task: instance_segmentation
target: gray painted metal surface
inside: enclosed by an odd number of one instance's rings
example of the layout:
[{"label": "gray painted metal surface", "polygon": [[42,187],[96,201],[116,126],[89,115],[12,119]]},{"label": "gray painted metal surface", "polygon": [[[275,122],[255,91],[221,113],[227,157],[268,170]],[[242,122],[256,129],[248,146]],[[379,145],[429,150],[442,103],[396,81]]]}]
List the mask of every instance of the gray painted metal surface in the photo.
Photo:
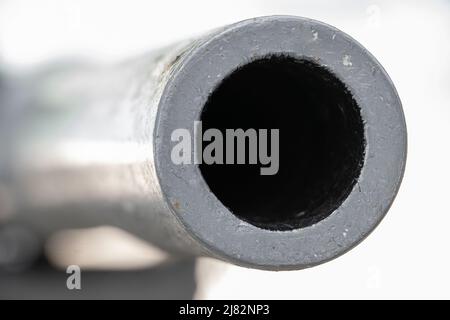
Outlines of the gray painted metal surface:
[{"label": "gray painted metal surface", "polygon": [[[387,212],[399,188],[406,161],[406,127],[400,100],[388,75],[372,55],[352,38],[331,26],[309,19],[287,16],[272,16],[251,19],[218,29],[202,37],[182,43],[116,66],[66,65],[55,66],[31,77],[11,77],[3,84],[2,107],[0,118],[0,222],[4,228],[11,222],[26,225],[43,236],[61,228],[87,227],[107,224],[121,227],[174,254],[210,256],[243,266],[273,270],[299,269],[316,265],[341,255],[363,240],[378,224]],[[332,214],[311,226],[287,231],[265,230],[243,221],[229,211],[210,190],[196,165],[182,166],[173,164],[170,157],[172,131],[178,128],[192,129],[193,122],[200,119],[202,109],[210,95],[223,79],[237,68],[259,57],[279,54],[310,60],[328,69],[344,83],[358,104],[364,124],[365,146],[364,164],[356,183],[348,196]]]}]

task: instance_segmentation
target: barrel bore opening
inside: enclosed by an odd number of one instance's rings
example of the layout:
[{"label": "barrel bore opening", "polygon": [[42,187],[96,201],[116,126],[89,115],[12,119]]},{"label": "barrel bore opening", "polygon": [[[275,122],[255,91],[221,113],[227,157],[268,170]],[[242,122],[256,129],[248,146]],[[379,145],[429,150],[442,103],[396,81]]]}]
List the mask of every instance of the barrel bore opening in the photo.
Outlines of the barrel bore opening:
[{"label": "barrel bore opening", "polygon": [[[285,56],[268,56],[242,66],[225,78],[209,97],[202,111],[203,132],[210,128],[221,130],[225,141],[227,129],[279,129],[279,169],[275,175],[261,175],[260,168],[270,166],[262,164],[248,164],[249,140],[246,141],[246,164],[200,164],[200,170],[211,191],[237,217],[260,228],[274,230],[290,230],[309,226],[329,216],[347,197],[358,179],[364,159],[365,140],[363,123],[358,105],[347,88],[333,73],[313,62]],[[270,131],[268,137],[270,154]],[[224,160],[226,157],[226,148],[224,148]]]}]

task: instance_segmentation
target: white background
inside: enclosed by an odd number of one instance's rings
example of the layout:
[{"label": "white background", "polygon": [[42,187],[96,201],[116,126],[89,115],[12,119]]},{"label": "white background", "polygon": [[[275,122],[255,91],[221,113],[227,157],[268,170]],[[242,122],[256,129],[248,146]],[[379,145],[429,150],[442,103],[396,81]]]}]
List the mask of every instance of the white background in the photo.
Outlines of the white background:
[{"label": "white background", "polygon": [[257,16],[277,14],[299,15],[323,21],[335,26],[354,37],[375,55],[390,75],[402,100],[408,127],[408,159],[405,177],[397,199],[383,222],[364,242],[342,257],[320,266],[305,270],[292,272],[266,272],[241,268],[208,259],[199,260],[197,273],[199,281],[198,298],[389,298],[450,298],[450,211],[449,207],[450,157],[450,1],[371,1],[361,0],[327,1],[320,0],[226,1],[199,0],[179,1],[167,0],[155,1],[109,0],[87,1],[50,0],[10,1],[0,0],[0,62],[9,68],[27,69],[63,56],[79,56],[100,61],[117,61],[222,25]]}]

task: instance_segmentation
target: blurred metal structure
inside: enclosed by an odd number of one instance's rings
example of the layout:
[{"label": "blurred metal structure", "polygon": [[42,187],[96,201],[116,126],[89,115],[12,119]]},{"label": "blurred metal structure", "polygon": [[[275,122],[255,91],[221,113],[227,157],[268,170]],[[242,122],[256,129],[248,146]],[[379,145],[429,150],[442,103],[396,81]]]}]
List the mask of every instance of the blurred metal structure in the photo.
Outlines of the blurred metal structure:
[{"label": "blurred metal structure", "polygon": [[[349,250],[367,236],[383,218],[397,193],[404,170],[406,153],[406,129],[400,101],[393,85],[380,64],[359,44],[341,31],[319,22],[298,17],[274,16],[248,20],[218,29],[200,38],[187,41],[115,66],[60,63],[31,76],[9,75],[1,82],[0,140],[0,224],[5,229],[13,224],[29,228],[39,239],[58,229],[108,225],[118,226],[173,254],[184,255],[207,255],[244,266],[273,270],[300,269],[330,260]],[[268,56],[280,55],[309,60],[328,70],[344,83],[357,103],[363,124],[364,153],[359,170],[348,193],[331,212],[311,225],[282,231],[261,228],[241,219],[230,211],[211,190],[196,165],[180,166],[171,162],[171,132],[178,128],[192,129],[192,124],[201,118],[202,110],[210,95],[229,74],[252,61]]]},{"label": "blurred metal structure", "polygon": [[195,259],[183,260],[176,264],[161,265],[142,270],[102,271],[83,271],[82,290],[68,290],[65,286],[68,274],[63,270],[58,270],[49,265],[45,259],[36,260],[34,267],[20,272],[0,272],[0,299],[179,299],[184,300],[193,298],[196,289],[195,272]]}]

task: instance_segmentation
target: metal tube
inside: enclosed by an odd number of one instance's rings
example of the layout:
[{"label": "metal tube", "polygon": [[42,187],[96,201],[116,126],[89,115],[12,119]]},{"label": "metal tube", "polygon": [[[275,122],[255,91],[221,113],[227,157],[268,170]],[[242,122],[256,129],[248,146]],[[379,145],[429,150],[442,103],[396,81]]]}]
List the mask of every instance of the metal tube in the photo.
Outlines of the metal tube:
[{"label": "metal tube", "polygon": [[[335,28],[309,19],[286,16],[273,16],[248,20],[218,29],[200,38],[182,43],[116,66],[56,65],[31,77],[10,77],[3,82],[2,105],[0,116],[0,220],[5,225],[12,222],[30,226],[44,235],[65,227],[84,227],[108,224],[121,227],[174,254],[207,255],[244,266],[273,270],[300,269],[330,260],[349,250],[367,236],[382,219],[395,197],[404,171],[406,152],[406,129],[400,101],[393,85],[380,64],[357,42]],[[282,198],[266,224],[260,223],[264,207],[240,214],[246,198],[228,201],[226,195],[233,197],[233,187],[228,180],[225,196],[217,187],[226,177],[211,178],[197,165],[177,165],[171,161],[172,131],[185,127],[194,137],[194,122],[207,116],[205,107],[218,89],[232,74],[255,61],[266,61],[272,70],[289,73],[292,69],[273,62],[270,57],[281,57],[286,60],[301,61],[305,78],[299,79],[298,85],[312,86],[310,77],[334,85],[336,106],[354,110],[341,110],[345,127],[354,120],[355,126],[341,134],[342,158],[339,167],[329,171],[343,173],[331,183],[317,184],[317,192],[297,191],[295,182],[285,186],[293,196]],[[283,211],[296,198],[321,201],[321,205],[285,218]],[[352,102],[345,104],[346,94]],[[259,198],[254,193],[251,202]],[[306,213],[307,219],[299,218]]]}]

